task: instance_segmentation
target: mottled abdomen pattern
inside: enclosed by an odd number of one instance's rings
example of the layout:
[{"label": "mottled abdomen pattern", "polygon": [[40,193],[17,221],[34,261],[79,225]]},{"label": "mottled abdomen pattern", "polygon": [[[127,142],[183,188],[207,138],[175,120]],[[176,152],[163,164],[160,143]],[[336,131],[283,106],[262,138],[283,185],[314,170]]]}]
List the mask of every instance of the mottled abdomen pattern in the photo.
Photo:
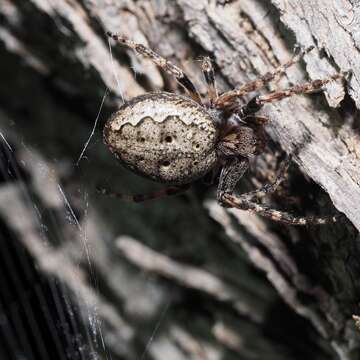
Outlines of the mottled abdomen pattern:
[{"label": "mottled abdomen pattern", "polygon": [[104,140],[114,154],[125,166],[138,173],[154,180],[174,184],[185,184],[203,176],[213,167],[217,160],[215,149],[217,138],[217,130],[211,117],[206,110],[193,101],[180,95],[176,95],[163,92],[158,92],[137,97],[121,107],[107,122],[104,129]]}]

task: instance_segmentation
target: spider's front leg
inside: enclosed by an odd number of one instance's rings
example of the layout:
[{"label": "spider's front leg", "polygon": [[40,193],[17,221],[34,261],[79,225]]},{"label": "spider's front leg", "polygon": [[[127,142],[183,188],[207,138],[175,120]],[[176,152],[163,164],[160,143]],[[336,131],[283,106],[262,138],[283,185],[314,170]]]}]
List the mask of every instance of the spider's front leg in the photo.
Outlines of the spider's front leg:
[{"label": "spider's front leg", "polygon": [[279,66],[271,72],[268,72],[256,80],[250,81],[241,86],[240,88],[226,92],[217,98],[216,103],[218,107],[224,108],[231,109],[237,106],[236,100],[244,96],[249,93],[260,89],[272,81],[277,77],[285,74],[286,70],[294,64],[303,58],[303,56],[313,49],[313,45],[295,55],[294,57],[287,62]]},{"label": "spider's front leg", "polygon": [[226,194],[232,194],[234,191],[237,184],[242,177],[245,173],[249,166],[248,159],[244,158],[238,158],[234,157],[234,158],[229,159],[223,167],[221,171],[217,193],[217,199],[222,206],[227,207],[232,207],[224,200]]},{"label": "spider's front leg", "polygon": [[291,87],[283,90],[273,91],[265,95],[257,96],[253,98],[243,107],[239,111],[242,116],[249,116],[255,113],[260,110],[262,106],[266,103],[270,103],[282,100],[282,99],[297,95],[312,93],[320,91],[326,85],[332,81],[339,80],[343,80],[345,76],[344,74],[336,74],[324,80],[318,79],[309,82]]},{"label": "spider's front leg", "polygon": [[247,159],[240,159],[236,158],[228,161],[223,168],[220,177],[219,185],[217,194],[217,198],[221,205],[228,207],[232,207],[253,212],[275,221],[291,225],[318,225],[332,223],[338,221],[341,215],[319,217],[315,216],[301,217],[297,217],[287,212],[273,209],[265,205],[254,202],[252,199],[258,195],[263,196],[271,192],[275,191],[280,181],[276,181],[272,184],[266,185],[257,191],[247,193],[235,196],[234,191],[237,183],[243,175],[248,167],[248,163]]},{"label": "spider's front leg", "polygon": [[153,49],[148,48],[141,44],[136,43],[118,34],[114,34],[110,32],[106,32],[108,36],[122,45],[135,50],[139,54],[143,56],[151,59],[155,64],[161,68],[166,72],[171,75],[175,77],[178,83],[183,86],[193,100],[200,104],[202,103],[200,96],[194,85],[190,79],[183,70],[178,67],[152,50]]},{"label": "spider's front leg", "polygon": [[285,180],[287,171],[290,165],[290,164],[292,157],[288,156],[285,160],[281,162],[278,172],[277,172],[275,180],[271,183],[267,183],[261,187],[256,190],[243,194],[241,195],[245,198],[249,200],[253,200],[255,198],[259,199],[264,197],[267,195],[274,193],[278,188],[281,183]]},{"label": "spider's front leg", "polygon": [[337,222],[341,217],[341,215],[327,216],[316,216],[298,217],[291,214],[287,212],[273,209],[265,205],[259,204],[248,200],[241,195],[237,197],[231,194],[224,194],[223,200],[228,206],[233,207],[244,210],[250,211],[272,220],[290,225],[322,225]]}]

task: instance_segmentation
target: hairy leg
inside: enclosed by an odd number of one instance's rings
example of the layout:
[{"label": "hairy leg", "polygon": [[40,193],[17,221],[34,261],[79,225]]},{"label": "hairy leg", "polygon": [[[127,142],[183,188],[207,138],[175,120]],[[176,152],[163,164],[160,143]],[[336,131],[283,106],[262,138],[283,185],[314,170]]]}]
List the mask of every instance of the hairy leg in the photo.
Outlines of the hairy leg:
[{"label": "hairy leg", "polygon": [[218,94],[215,81],[214,69],[213,68],[212,63],[209,57],[205,57],[202,62],[202,71],[204,75],[208,88],[208,96],[210,103],[211,107],[215,103],[218,97]]},{"label": "hairy leg", "polygon": [[285,180],[286,174],[291,162],[291,156],[289,156],[281,163],[275,180],[273,183],[268,183],[264,185],[260,188],[256,190],[240,195],[248,200],[252,200],[255,198],[259,199],[264,197],[275,192],[280,184]]},{"label": "hairy leg", "polygon": [[267,94],[254,97],[244,106],[238,110],[239,115],[245,118],[245,119],[260,110],[265,103],[270,103],[282,100],[282,99],[296,95],[312,93],[320,91],[326,85],[332,81],[339,80],[343,80],[345,76],[344,74],[336,74],[324,80],[318,79],[302,84],[291,87],[287,89],[276,91],[271,92]]},{"label": "hairy leg", "polygon": [[190,185],[186,184],[187,185],[169,187],[147,194],[141,194],[129,195],[116,192],[103,187],[97,187],[97,191],[103,195],[106,195],[111,197],[115,197],[119,199],[124,202],[142,202],[168,196],[176,195],[184,192],[189,189]]},{"label": "hairy leg", "polygon": [[173,64],[169,61],[162,57],[151,49],[144,46],[144,45],[136,43],[120,35],[107,32],[107,35],[122,45],[130,48],[134,50],[145,57],[149,58],[157,65],[170,75],[174,76],[179,84],[183,86],[193,100],[201,104],[202,102],[199,94],[194,85],[186,74],[182,69]]},{"label": "hairy leg", "polygon": [[260,215],[282,223],[294,225],[317,225],[331,223],[338,221],[340,217],[339,215],[320,217],[315,216],[303,217],[297,217],[285,211],[280,211],[252,201],[253,198],[258,195],[263,196],[273,191],[275,191],[280,182],[280,180],[271,185],[265,187],[256,191],[239,195],[234,194],[235,187],[240,178],[243,176],[248,166],[248,161],[245,159],[239,159],[235,158],[230,160],[223,168],[220,176],[220,180],[217,193],[217,198],[220,204],[226,207],[233,207],[254,212]]},{"label": "hairy leg", "polygon": [[322,80],[318,79],[302,84],[291,87],[287,89],[276,91],[271,92],[265,95],[258,96],[255,101],[257,105],[261,106],[266,103],[269,103],[281,100],[285,98],[290,97],[294,95],[306,94],[316,92],[322,89],[326,85],[332,81],[341,79],[340,80],[344,79],[344,74],[336,74],[326,79]]},{"label": "hairy leg", "polygon": [[258,214],[265,217],[275,221],[280,222],[291,225],[319,225],[333,223],[339,221],[342,215],[326,216],[316,216],[298,217],[291,214],[287,212],[273,209],[265,205],[259,204],[248,200],[242,196],[235,196],[232,194],[225,193],[223,197],[222,201],[228,206],[257,213]]},{"label": "hairy leg", "polygon": [[268,72],[261,77],[253,81],[251,81],[243,85],[238,89],[232,90],[225,93],[220,96],[216,101],[216,105],[223,108],[232,108],[235,104],[237,98],[242,97],[250,92],[255,91],[263,87],[277,77],[284,74],[287,68],[288,68],[297,62],[307,53],[313,49],[313,47],[309,47],[295,55],[293,58],[284,64],[281,65],[272,72]]},{"label": "hairy leg", "polygon": [[224,165],[221,171],[220,176],[219,183],[217,191],[217,199],[222,205],[226,206],[226,204],[222,202],[223,196],[227,193],[233,193],[237,184],[242,177],[245,173],[249,166],[249,161],[245,158],[232,158]]}]

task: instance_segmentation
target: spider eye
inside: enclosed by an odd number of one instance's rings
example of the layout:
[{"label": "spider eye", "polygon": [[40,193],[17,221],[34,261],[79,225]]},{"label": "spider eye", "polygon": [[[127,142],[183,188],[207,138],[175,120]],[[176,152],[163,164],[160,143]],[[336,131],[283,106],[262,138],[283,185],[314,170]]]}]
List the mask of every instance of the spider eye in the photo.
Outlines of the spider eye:
[{"label": "spider eye", "polygon": [[169,135],[165,137],[165,141],[168,143],[171,143],[173,139],[171,139],[173,138]]}]

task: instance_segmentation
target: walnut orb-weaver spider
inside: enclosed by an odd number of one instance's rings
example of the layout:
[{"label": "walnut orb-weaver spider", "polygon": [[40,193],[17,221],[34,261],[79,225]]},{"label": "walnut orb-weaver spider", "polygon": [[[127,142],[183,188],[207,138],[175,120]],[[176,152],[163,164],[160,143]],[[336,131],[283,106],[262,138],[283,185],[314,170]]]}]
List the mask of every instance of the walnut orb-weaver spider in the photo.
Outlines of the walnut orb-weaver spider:
[{"label": "walnut orb-weaver spider", "polygon": [[340,73],[323,80],[316,80],[264,95],[255,96],[244,106],[239,105],[238,99],[251,92],[261,88],[278,76],[283,75],[287,68],[300,60],[311,48],[301,51],[290,60],[273,71],[236,89],[218,95],[212,63],[207,57],[202,60],[202,69],[207,85],[208,103],[204,103],[194,85],[184,71],[148,48],[119,35],[108,32],[110,38],[148,58],[170,75],[174,76],[178,83],[183,86],[188,96],[164,92],[154,92],[136,97],[125,104],[106,122],[104,129],[104,141],[114,155],[129,169],[145,177],[173,186],[147,195],[126,195],[113,192],[104,188],[98,190],[104,194],[115,196],[125,201],[144,201],[162,196],[176,194],[186,190],[193,181],[200,178],[220,164],[221,170],[217,192],[217,199],[221,205],[252,211],[276,221],[294,225],[321,224],[337,221],[337,216],[318,217],[314,216],[296,217],[289,213],[273,209],[257,202],[257,199],[271,193],[275,192],[288,166],[288,162],[284,163],[277,179],[273,184],[267,184],[257,190],[239,195],[234,194],[235,187],[249,166],[249,158],[262,152],[266,143],[264,127],[268,119],[256,115],[263,105],[296,95],[309,93],[320,90],[331,81],[344,78]]}]

